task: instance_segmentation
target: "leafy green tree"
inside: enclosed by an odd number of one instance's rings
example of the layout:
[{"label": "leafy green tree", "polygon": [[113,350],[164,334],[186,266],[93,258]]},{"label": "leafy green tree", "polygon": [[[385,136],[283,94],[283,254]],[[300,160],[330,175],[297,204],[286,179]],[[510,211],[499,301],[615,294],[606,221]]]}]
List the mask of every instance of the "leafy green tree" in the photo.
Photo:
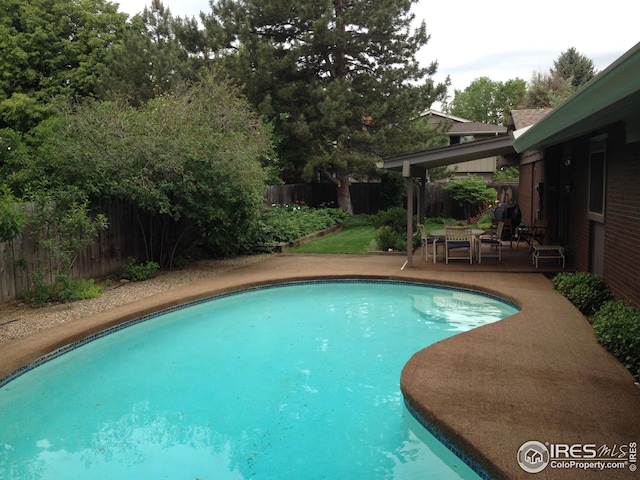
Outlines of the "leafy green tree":
[{"label": "leafy green tree", "polygon": [[22,131],[27,131],[52,112],[47,106],[52,99],[59,96],[82,97],[95,94],[106,66],[106,59],[110,48],[119,41],[119,35],[123,31],[127,16],[117,11],[117,5],[104,0],[31,0],[27,2],[20,0],[0,0],[0,103],[0,128],[9,127]]},{"label": "leafy green tree", "polygon": [[529,82],[525,99],[521,107],[524,108],[553,108],[561,103],[573,93],[573,90],[570,79],[566,79],[562,77],[556,72],[552,72],[549,74],[543,74],[540,72],[535,72],[532,77],[531,81]]},{"label": "leafy green tree", "polygon": [[495,201],[497,197],[497,193],[495,189],[488,187],[480,177],[474,175],[470,175],[466,179],[455,179],[442,188],[450,191],[453,199],[464,209],[465,219],[469,219],[474,213],[480,210],[486,205]]},{"label": "leafy green tree", "polygon": [[455,90],[454,98],[449,107],[450,114],[473,121],[496,125],[502,125],[506,123],[506,118],[509,112],[523,101],[526,90],[526,81],[519,79],[509,80],[505,82],[493,81],[486,77],[477,78],[467,87],[463,91]]},{"label": "leafy green tree", "polygon": [[339,206],[352,213],[349,185],[352,179],[367,178],[376,174],[375,163],[381,156],[419,148],[428,141],[430,132],[417,126],[414,119],[435,100],[445,95],[446,85],[435,85],[430,77],[436,72],[437,63],[421,69],[416,59],[417,51],[429,41],[424,23],[412,31],[413,14],[409,11],[415,0],[391,0],[387,2],[347,1],[340,0],[319,2],[256,0],[221,0],[212,4],[212,13],[203,17],[207,38],[229,73],[241,83],[248,98],[266,118],[273,122],[276,134],[284,139],[278,146],[285,173],[310,179],[320,175],[337,186]]},{"label": "leafy green tree", "polygon": [[26,215],[20,204],[14,196],[10,189],[5,185],[0,185],[0,242],[8,241],[20,235],[22,232],[26,222]]},{"label": "leafy green tree", "polygon": [[33,133],[38,139],[39,163],[34,165],[33,177],[44,178],[57,185],[75,185],[92,198],[116,198],[137,206],[150,220],[139,222],[148,250],[148,259],[165,266],[171,264],[178,246],[187,247],[194,242],[205,243],[213,253],[222,255],[236,252],[252,240],[248,236],[262,203],[265,186],[265,174],[260,163],[261,158],[270,153],[270,133],[236,89],[219,75],[209,75],[202,82],[181,86],[173,93],[158,97],[137,108],[122,102],[87,102],[76,107],[64,117],[46,122]]},{"label": "leafy green tree", "polygon": [[40,249],[47,255],[39,263],[38,267],[32,272],[30,290],[26,297],[37,304],[52,300],[74,300],[75,293],[70,280],[70,272],[80,252],[95,240],[100,230],[106,229],[108,225],[107,219],[103,214],[91,215],[88,199],[81,191],[74,187],[67,187],[53,190],[42,188],[34,190],[29,197],[30,207],[28,216],[29,232],[35,249]]},{"label": "leafy green tree", "polygon": [[107,218],[101,213],[91,217],[88,198],[74,186],[57,190],[38,189],[30,195],[29,199],[34,207],[29,219],[32,236],[37,247],[43,247],[48,254],[48,263],[55,272],[68,272],[72,267],[80,251],[94,241],[99,231],[107,228]]},{"label": "leafy green tree", "polygon": [[0,129],[0,183],[5,185],[18,197],[22,197],[25,190],[25,186],[29,181],[26,174],[27,169],[30,163],[31,155],[21,133],[11,129]]},{"label": "leafy green tree", "polygon": [[494,182],[511,182],[518,181],[519,175],[519,168],[515,166],[507,166],[505,167],[497,168],[493,174],[493,178],[492,178]]},{"label": "leafy green tree", "polygon": [[0,125],[7,125],[16,130],[23,132],[27,132],[41,121],[55,113],[55,109],[51,105],[39,100],[34,96],[24,93],[14,93],[10,97],[0,103]]}]

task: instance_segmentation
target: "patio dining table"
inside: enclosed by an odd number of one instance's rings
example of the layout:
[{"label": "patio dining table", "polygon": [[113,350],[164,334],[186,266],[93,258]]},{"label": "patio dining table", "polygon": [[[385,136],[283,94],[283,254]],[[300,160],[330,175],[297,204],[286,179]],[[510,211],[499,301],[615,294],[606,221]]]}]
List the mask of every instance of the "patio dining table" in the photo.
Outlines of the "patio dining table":
[{"label": "patio dining table", "polygon": [[[435,229],[430,232],[430,236],[441,238],[445,239],[446,235],[446,229]],[[477,243],[478,238],[485,233],[485,229],[477,229],[471,228],[471,235]],[[434,248],[433,255],[435,260],[436,250],[436,242],[433,242],[433,250]],[[475,246],[473,250],[477,260],[477,252]]]}]

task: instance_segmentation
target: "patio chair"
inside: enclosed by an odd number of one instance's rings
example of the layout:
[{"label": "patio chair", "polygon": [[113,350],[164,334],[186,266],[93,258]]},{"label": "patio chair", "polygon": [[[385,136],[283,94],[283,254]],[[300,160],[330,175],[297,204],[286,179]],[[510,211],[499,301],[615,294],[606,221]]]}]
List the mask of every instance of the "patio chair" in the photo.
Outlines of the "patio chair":
[{"label": "patio chair", "polygon": [[[444,245],[444,239],[440,237],[431,236],[427,234],[424,225],[418,225],[418,226],[421,237],[422,253],[425,261],[428,261],[428,257],[431,256],[433,257],[433,263],[436,264],[437,246],[440,245]],[[429,247],[432,246],[432,252],[433,253],[429,254]]]},{"label": "patio chair", "polygon": [[548,219],[538,219],[534,221],[533,226],[530,226],[527,232],[522,232],[518,235],[518,239],[516,245],[516,251],[521,240],[524,240],[529,246],[531,251],[535,243],[542,245],[544,241],[548,227]]},{"label": "patio chair", "polygon": [[468,253],[468,257],[470,264],[472,264],[473,256],[471,233],[471,228],[467,227],[446,227],[445,232],[446,233],[445,240],[445,256],[446,264],[448,264],[450,259],[466,259],[466,256],[451,256],[450,253],[453,250],[466,250]]},{"label": "patio chair", "polygon": [[[488,236],[481,236],[478,245],[478,263],[481,263],[482,257],[498,258],[498,261],[501,261],[502,236],[505,224],[503,221],[499,221],[495,232]],[[482,248],[485,244],[489,246],[488,253],[483,254]]]},{"label": "patio chair", "polygon": [[506,218],[498,221],[499,222],[503,222],[504,224],[501,240],[508,241],[510,248],[513,248],[513,240],[514,234],[513,227],[511,219]]}]

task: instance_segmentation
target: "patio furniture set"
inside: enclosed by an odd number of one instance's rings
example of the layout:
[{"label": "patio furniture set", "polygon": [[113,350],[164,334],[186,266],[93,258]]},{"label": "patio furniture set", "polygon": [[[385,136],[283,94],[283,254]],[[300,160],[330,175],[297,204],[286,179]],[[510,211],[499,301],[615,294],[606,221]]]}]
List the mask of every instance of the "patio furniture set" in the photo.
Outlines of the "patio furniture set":
[{"label": "patio furniture set", "polygon": [[[565,256],[564,247],[560,245],[544,245],[543,243],[548,225],[548,220],[536,220],[533,226],[526,228],[520,228],[513,232],[510,221],[499,220],[494,224],[494,228],[488,231],[464,225],[445,225],[443,229],[436,229],[427,234],[424,225],[419,225],[423,257],[427,262],[430,258],[436,263],[438,246],[443,246],[446,265],[450,260],[457,259],[468,260],[471,265],[475,258],[478,264],[482,263],[482,258],[492,257],[502,261],[502,247],[507,241],[512,249],[514,241],[516,251],[522,241],[528,245],[532,256],[532,262],[538,269],[539,259],[557,259],[562,262],[562,267],[565,268]],[[462,251],[462,255],[455,253]]]}]

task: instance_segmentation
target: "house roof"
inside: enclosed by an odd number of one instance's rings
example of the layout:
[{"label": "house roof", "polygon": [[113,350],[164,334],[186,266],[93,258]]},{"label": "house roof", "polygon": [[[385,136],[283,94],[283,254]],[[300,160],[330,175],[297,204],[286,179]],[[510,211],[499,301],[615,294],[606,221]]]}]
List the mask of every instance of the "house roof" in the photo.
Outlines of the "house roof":
[{"label": "house roof", "polygon": [[470,120],[455,116],[435,110],[431,109],[427,109],[421,113],[420,117],[428,117],[436,123],[441,120],[451,120],[454,122],[469,122]]},{"label": "house roof", "polygon": [[543,118],[552,111],[552,108],[544,108],[540,109],[526,109],[512,110],[509,115],[508,122],[508,130],[518,130],[533,125]]},{"label": "house roof", "polygon": [[451,126],[447,132],[449,136],[476,135],[492,135],[504,133],[508,130],[502,126],[472,121],[434,110],[428,109],[421,114],[422,117],[429,117],[429,124],[436,125],[444,121],[452,121]]},{"label": "house roof", "polygon": [[640,140],[640,67],[640,43],[638,43],[574,94],[534,125],[521,132],[511,132],[514,148],[519,153],[529,150],[542,149],[593,132],[610,124],[621,121],[625,123],[628,142]]},{"label": "house roof", "polygon": [[506,127],[470,121],[433,110],[426,110],[421,116],[430,116],[430,123],[436,123],[447,120],[454,121],[448,132],[449,136],[478,135],[492,135],[482,139],[429,150],[405,154],[385,159],[383,163],[383,168],[402,172],[406,176],[424,176],[427,169],[475,160],[493,156],[514,154],[511,138],[507,135]]},{"label": "house roof", "polygon": [[470,122],[458,123],[454,123],[447,133],[450,135],[464,135],[497,134],[503,134],[507,132],[506,127],[482,123],[482,122]]}]

